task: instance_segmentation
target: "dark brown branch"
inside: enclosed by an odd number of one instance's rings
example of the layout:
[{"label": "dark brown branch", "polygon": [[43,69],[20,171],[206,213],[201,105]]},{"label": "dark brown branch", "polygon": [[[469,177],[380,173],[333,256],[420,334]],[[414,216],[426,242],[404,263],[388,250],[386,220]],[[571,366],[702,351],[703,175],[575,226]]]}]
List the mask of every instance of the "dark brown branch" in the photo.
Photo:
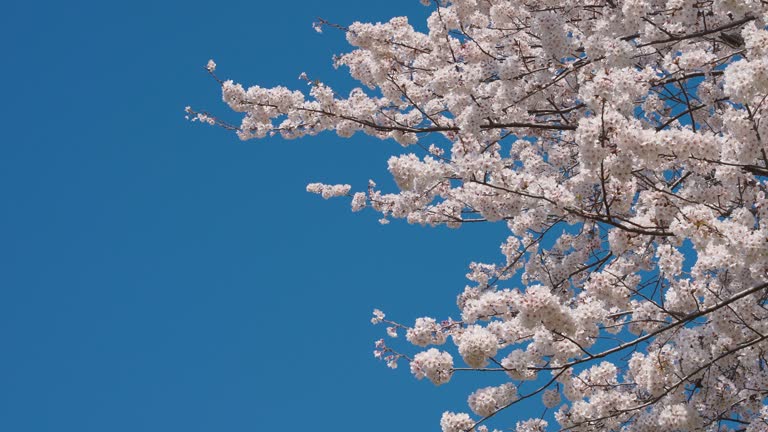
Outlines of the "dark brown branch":
[{"label": "dark brown branch", "polygon": [[638,48],[659,44],[682,41],[685,40],[704,36],[740,26],[751,21],[755,20],[755,17],[748,15],[743,18],[716,28],[701,31],[677,36],[659,40],[652,41],[637,45]]}]

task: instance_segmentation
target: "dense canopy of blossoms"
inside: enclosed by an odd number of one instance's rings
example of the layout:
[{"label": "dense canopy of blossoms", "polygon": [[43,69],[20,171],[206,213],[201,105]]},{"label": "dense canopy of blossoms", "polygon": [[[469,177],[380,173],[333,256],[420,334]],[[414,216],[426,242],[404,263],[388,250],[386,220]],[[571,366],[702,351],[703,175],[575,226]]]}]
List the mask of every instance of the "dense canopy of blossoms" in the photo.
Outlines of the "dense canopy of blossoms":
[{"label": "dense canopy of blossoms", "polygon": [[[509,227],[499,264],[472,263],[466,289],[458,297],[461,320],[420,318],[412,326],[390,321],[378,310],[371,321],[387,324],[390,337],[403,331],[415,354],[377,342],[375,353],[393,367],[407,360],[413,375],[443,386],[457,373],[496,373],[498,386],[480,388],[469,396],[467,413],[446,412],[439,421],[444,432],[517,428],[522,431],[768,431],[768,307],[768,3],[764,0],[422,0],[431,9],[426,32],[416,31],[403,16],[384,23],[338,26],[355,50],[334,60],[363,85],[344,97],[323,83],[307,79],[309,94],[284,88],[245,87],[216,77],[213,60],[206,68],[220,82],[225,103],[244,117],[237,127],[188,108],[191,118],[234,130],[243,140],[277,134],[292,139],[331,130],[346,138],[358,132],[399,143],[413,152],[391,158],[387,164],[400,190],[385,194],[372,181],[364,191],[352,192],[349,185],[310,184],[307,189],[324,197],[349,196],[356,211],[370,206],[386,220],[400,217],[411,223],[460,227],[466,223],[499,222]],[[496,414],[534,396],[554,414],[555,423],[539,417],[511,424],[495,424]]]}]

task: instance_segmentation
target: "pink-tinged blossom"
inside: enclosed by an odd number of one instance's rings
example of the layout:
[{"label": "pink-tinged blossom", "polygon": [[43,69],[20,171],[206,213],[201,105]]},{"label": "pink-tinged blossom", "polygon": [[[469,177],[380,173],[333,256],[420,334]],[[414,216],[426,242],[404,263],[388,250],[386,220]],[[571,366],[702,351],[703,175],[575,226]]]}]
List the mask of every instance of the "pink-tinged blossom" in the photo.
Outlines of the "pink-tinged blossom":
[{"label": "pink-tinged blossom", "polygon": [[540,419],[532,419],[516,423],[515,432],[546,432],[547,430],[548,422],[544,420]]},{"label": "pink-tinged blossom", "polygon": [[506,406],[511,402],[517,399],[517,388],[511,383],[507,383],[497,387],[485,387],[477,390],[469,396],[468,401],[469,406],[475,414],[484,417],[492,414],[498,410]]},{"label": "pink-tinged blossom", "polygon": [[410,364],[411,373],[418,379],[427,378],[435,385],[440,385],[448,382],[453,372],[453,358],[449,353],[432,348],[417,354],[416,354]]},{"label": "pink-tinged blossom", "polygon": [[545,407],[552,408],[558,406],[561,402],[560,392],[556,389],[550,389],[543,392],[542,397],[542,401]]},{"label": "pink-tinged blossom", "polygon": [[371,319],[371,323],[375,325],[380,323],[384,320],[385,316],[384,312],[378,309],[374,309],[373,313],[373,317]]},{"label": "pink-tinged blossom", "polygon": [[459,334],[454,335],[459,353],[467,364],[471,367],[480,367],[485,366],[488,362],[488,358],[495,356],[498,349],[498,340],[494,334],[482,326],[473,325]]},{"label": "pink-tinged blossom", "polygon": [[468,414],[463,413],[444,412],[440,422],[442,432],[465,432],[471,429],[474,424],[474,422]]},{"label": "pink-tinged blossom", "polygon": [[408,329],[406,335],[406,339],[413,345],[424,347],[430,345],[441,345],[445,343],[448,335],[443,330],[442,326],[437,323],[435,319],[427,317],[417,318],[413,327]]},{"label": "pink-tinged blossom", "polygon": [[312,183],[307,185],[306,190],[309,192],[319,194],[326,199],[333,197],[345,196],[349,193],[351,189],[351,185],[328,185],[320,183]]}]

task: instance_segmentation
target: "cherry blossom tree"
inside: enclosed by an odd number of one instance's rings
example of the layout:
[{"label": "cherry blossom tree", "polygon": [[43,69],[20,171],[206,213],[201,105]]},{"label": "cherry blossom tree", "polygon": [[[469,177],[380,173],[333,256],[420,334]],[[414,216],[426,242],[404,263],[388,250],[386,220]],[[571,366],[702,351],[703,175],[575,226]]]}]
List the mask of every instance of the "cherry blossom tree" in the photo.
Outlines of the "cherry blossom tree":
[{"label": "cherry blossom tree", "polygon": [[[389,158],[388,166],[399,190],[384,192],[373,182],[357,192],[348,185],[309,184],[307,190],[325,197],[350,197],[353,212],[368,207],[381,214],[381,223],[397,217],[414,224],[459,228],[470,223],[502,223],[508,228],[498,263],[471,263],[468,284],[458,297],[459,320],[423,317],[412,323],[397,323],[376,309],[372,322],[386,324],[389,338],[377,341],[375,354],[392,367],[407,362],[415,378],[446,386],[455,374],[496,374],[498,386],[479,388],[468,397],[468,412],[445,412],[439,422],[444,432],[507,430],[526,431],[768,431],[768,197],[768,3],[764,0],[421,0],[431,11],[425,32],[416,31],[403,16],[382,24],[354,23],[347,27],[318,20],[317,30],[335,26],[355,49],[333,60],[362,84],[345,96],[303,75],[309,86],[308,94],[283,87],[248,87],[218,77],[212,60],[206,68],[221,86],[224,103],[244,116],[238,126],[188,107],[189,118],[235,131],[244,140],[277,134],[289,140],[330,130],[345,138],[360,132],[383,140],[392,139],[413,152]],[[499,425],[497,414],[535,397],[554,414],[554,421],[539,418]],[[398,346],[398,332],[408,341]]]}]

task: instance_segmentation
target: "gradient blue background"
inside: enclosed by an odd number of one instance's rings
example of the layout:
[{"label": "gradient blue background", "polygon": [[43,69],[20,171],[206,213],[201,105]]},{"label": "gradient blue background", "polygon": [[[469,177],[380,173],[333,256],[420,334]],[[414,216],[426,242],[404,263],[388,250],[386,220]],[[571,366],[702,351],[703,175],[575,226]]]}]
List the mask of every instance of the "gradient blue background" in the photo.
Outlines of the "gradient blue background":
[{"label": "gradient blue background", "polygon": [[[340,32],[315,33],[310,25],[317,15],[342,24],[408,15],[420,28],[428,11],[415,0],[381,2],[295,0],[291,1],[151,2],[6,2],[0,15],[3,135],[0,151],[0,431],[187,431],[339,430],[346,431],[436,430],[443,409],[463,410],[473,379],[461,376],[442,389],[411,378],[405,363],[393,372],[372,357],[373,343],[385,330],[368,323],[374,306],[407,323],[424,314],[456,318],[455,296],[463,289],[470,260],[500,260],[498,246],[505,236],[503,226],[472,225],[457,231],[396,224],[380,226],[374,213],[351,214],[347,200],[325,201],[304,191],[307,182],[350,183],[360,191],[370,177],[391,188],[385,159],[405,150],[393,142],[373,141],[361,135],[345,141],[330,134],[288,143],[276,138],[242,143],[229,132],[184,121],[185,105],[231,116],[203,67],[210,57],[218,61],[220,76],[249,84],[303,86],[296,78],[303,71],[346,92],[355,84],[331,66],[331,55],[349,50]],[[517,411],[510,418],[541,414]],[[488,375],[478,382],[497,382]]]}]

